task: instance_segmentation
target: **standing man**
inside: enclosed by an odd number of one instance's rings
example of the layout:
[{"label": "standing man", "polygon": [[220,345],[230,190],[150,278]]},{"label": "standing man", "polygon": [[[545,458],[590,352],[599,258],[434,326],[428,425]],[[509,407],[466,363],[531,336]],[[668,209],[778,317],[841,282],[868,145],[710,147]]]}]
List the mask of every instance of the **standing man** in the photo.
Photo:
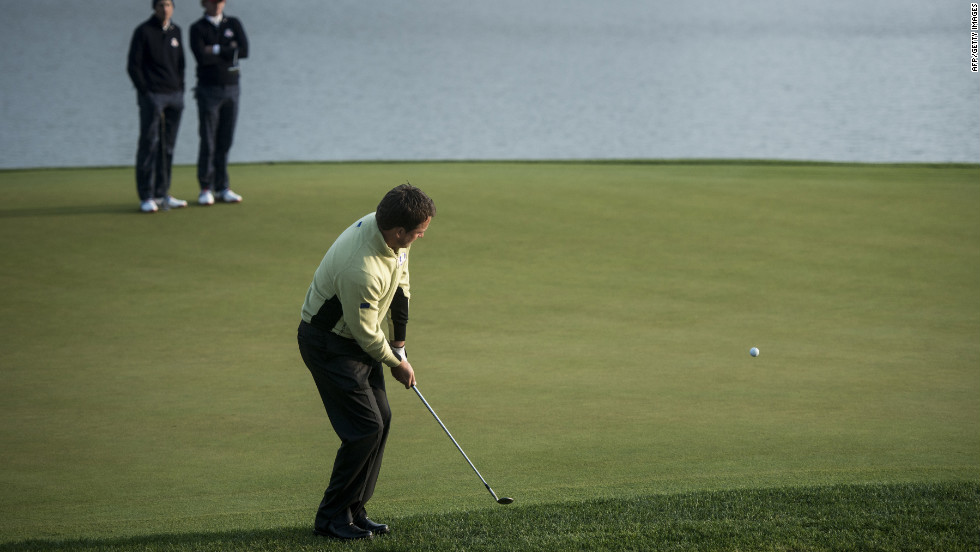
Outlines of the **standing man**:
[{"label": "standing man", "polygon": [[135,29],[129,49],[127,71],[136,89],[140,115],[140,135],[136,163],[136,179],[141,211],[149,213],[164,209],[186,207],[187,202],[173,197],[169,194],[173,156],[184,102],[183,96],[185,87],[185,60],[180,28],[171,21],[174,10],[173,0],[151,0],[154,14]]},{"label": "standing man", "polygon": [[375,212],[362,217],[340,235],[329,249],[315,272],[302,309],[302,319],[298,331],[299,351],[314,380],[333,428],[341,440],[329,484],[315,517],[314,532],[319,535],[343,539],[363,539],[390,532],[387,525],[375,523],[367,517],[365,506],[373,494],[381,466],[391,415],[386,395],[383,367],[388,366],[393,377],[408,389],[415,384],[414,371],[405,354],[406,327],[409,303],[409,255],[411,244],[424,235],[436,210],[433,201],[419,189],[406,183],[391,190],[382,199]]},{"label": "standing man", "polygon": [[190,27],[191,49],[197,62],[197,79],[196,96],[198,107],[200,140],[197,173],[201,191],[197,202],[202,205],[213,205],[216,199],[228,203],[242,202],[242,197],[231,190],[228,172],[228,155],[233,139],[238,111],[240,90],[239,85],[240,71],[238,60],[248,58],[248,42],[243,26],[237,18],[223,15],[225,0],[202,0],[201,4],[205,11],[204,16]]}]

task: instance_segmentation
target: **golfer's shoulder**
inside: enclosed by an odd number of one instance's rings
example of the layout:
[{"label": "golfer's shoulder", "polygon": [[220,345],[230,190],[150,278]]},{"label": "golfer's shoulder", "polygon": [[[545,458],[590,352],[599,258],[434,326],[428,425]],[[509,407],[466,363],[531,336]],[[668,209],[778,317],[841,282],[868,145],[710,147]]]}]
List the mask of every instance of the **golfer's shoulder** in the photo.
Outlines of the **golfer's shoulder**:
[{"label": "golfer's shoulder", "polygon": [[361,281],[376,277],[383,264],[373,247],[363,241],[357,240],[352,240],[343,244],[334,251],[330,262],[337,276],[349,281]]},{"label": "golfer's shoulder", "polygon": [[334,285],[344,298],[356,298],[359,302],[362,297],[379,295],[384,286],[383,280],[378,273],[365,264],[353,264],[347,266],[335,274]]},{"label": "golfer's shoulder", "polygon": [[145,20],[138,24],[134,30],[134,36],[144,37],[149,35],[152,33],[159,28],[158,25],[156,29],[154,27],[152,18],[148,20]]}]

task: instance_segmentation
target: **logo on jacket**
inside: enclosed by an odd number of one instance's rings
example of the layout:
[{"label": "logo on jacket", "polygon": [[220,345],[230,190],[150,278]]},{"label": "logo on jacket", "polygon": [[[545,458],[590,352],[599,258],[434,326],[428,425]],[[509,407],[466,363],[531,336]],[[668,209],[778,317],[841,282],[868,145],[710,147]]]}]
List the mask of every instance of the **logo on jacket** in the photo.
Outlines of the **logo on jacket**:
[{"label": "logo on jacket", "polygon": [[405,262],[407,259],[407,254],[403,252],[399,254],[397,262],[398,266],[402,266]]},{"label": "logo on jacket", "polygon": [[179,42],[176,37],[172,37],[171,39],[171,43],[170,43],[173,48],[177,48],[180,46]]},{"label": "logo on jacket", "polygon": [[224,32],[224,36],[227,38],[232,38],[234,37],[234,33],[232,29],[231,28],[227,28]]}]

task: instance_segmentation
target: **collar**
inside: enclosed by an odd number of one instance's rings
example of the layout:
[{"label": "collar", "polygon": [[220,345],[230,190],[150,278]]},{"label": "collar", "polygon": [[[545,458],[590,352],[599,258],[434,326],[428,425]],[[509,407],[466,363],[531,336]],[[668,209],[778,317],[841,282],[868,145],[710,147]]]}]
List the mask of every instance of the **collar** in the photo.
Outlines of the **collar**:
[{"label": "collar", "polygon": [[168,22],[164,26],[164,20],[159,19],[155,14],[151,16],[151,21],[154,21],[164,32],[168,31],[173,28],[174,24],[172,20]]},{"label": "collar", "polygon": [[376,213],[372,213],[362,218],[358,225],[362,222],[370,228],[372,244],[376,252],[382,256],[396,258],[400,254],[385,243],[384,236],[378,226],[376,218]]},{"label": "collar", "polygon": [[220,25],[224,18],[223,14],[215,17],[210,16],[205,13],[205,19],[207,19],[210,23],[216,27]]}]

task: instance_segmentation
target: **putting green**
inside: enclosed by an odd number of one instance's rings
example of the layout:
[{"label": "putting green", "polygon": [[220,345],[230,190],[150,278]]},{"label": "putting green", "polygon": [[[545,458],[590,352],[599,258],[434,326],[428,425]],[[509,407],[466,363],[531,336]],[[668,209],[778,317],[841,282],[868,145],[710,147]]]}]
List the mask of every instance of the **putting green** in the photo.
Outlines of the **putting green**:
[{"label": "putting green", "polygon": [[[139,215],[131,168],[0,172],[0,365],[0,540],[270,528],[308,523],[326,483],[337,442],[294,342],[300,306],[312,273],[333,238],[395,185],[409,179],[434,197],[439,211],[425,237],[413,249],[413,297],[408,348],[420,389],[495,491],[525,504],[681,491],[870,482],[980,480],[980,228],[980,169],[976,166],[898,166],[741,163],[356,163],[235,166],[231,175],[244,203]],[[415,395],[388,379],[394,423],[372,515],[404,515],[498,507]],[[192,167],[176,167],[173,194],[193,201],[196,194]]]}]

